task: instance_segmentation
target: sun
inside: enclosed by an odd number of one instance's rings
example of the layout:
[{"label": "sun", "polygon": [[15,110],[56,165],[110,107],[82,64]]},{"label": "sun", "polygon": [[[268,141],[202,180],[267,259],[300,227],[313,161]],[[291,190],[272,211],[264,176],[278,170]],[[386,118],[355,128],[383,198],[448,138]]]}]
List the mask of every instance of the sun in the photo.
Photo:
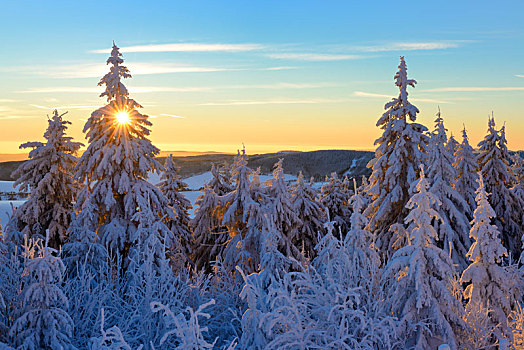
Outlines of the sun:
[{"label": "sun", "polygon": [[116,115],[116,119],[119,124],[125,124],[129,123],[129,113],[127,112],[118,112]]}]

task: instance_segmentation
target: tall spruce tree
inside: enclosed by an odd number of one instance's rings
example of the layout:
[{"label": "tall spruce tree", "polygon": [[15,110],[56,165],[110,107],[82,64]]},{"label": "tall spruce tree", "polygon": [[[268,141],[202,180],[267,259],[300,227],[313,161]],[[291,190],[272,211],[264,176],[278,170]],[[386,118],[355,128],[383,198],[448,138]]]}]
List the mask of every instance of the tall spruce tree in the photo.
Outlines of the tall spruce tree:
[{"label": "tall spruce tree", "polygon": [[[106,87],[100,97],[106,97],[108,104],[92,113],[84,128],[89,145],[77,164],[75,176],[79,182],[87,184],[79,195],[76,207],[85,227],[97,233],[102,243],[114,252],[118,252],[125,257],[129,254],[129,250],[138,243],[146,242],[147,236],[154,234],[167,246],[171,246],[171,242],[165,242],[164,237],[169,230],[164,222],[170,220],[175,220],[175,215],[170,209],[168,200],[159,189],[147,181],[149,171],[163,171],[162,165],[154,158],[160,151],[148,139],[151,123],[147,116],[138,111],[142,106],[130,97],[121,79],[131,77],[128,69],[122,65],[123,61],[118,47],[114,44],[107,62],[111,69],[98,84]],[[164,225],[156,225],[163,220]],[[152,224],[155,228],[144,226]]]},{"label": "tall spruce tree", "polygon": [[330,220],[334,221],[335,235],[340,236],[340,235],[344,236],[349,229],[350,223],[351,209],[350,209],[348,192],[343,183],[339,178],[336,172],[332,172],[330,179],[326,177],[326,183],[323,184],[319,195],[319,201],[324,207]]},{"label": "tall spruce tree", "polygon": [[67,298],[61,289],[65,268],[60,258],[52,255],[57,252],[46,246],[39,249],[35,256],[26,258],[25,274],[29,280],[24,291],[23,313],[14,323],[10,330],[10,334],[16,346],[21,349],[76,349],[71,343],[73,332],[73,322],[67,312],[68,302]]},{"label": "tall spruce tree", "polygon": [[496,215],[488,200],[488,194],[486,190],[482,174],[479,172],[479,185],[476,198],[477,206],[475,210],[470,235],[474,241],[468,253],[468,257],[472,263],[463,273],[461,279],[461,283],[468,283],[464,295],[468,302],[465,310],[474,309],[479,305],[483,308],[492,310],[487,316],[490,324],[497,327],[504,336],[511,337],[511,332],[508,327],[508,317],[518,301],[522,296],[522,292],[517,288],[518,278],[514,265],[507,267],[502,266],[503,257],[507,255],[507,250],[502,244],[500,238],[500,232],[496,226],[491,224],[492,219]]},{"label": "tall spruce tree", "polygon": [[196,200],[195,204],[196,206],[195,215],[190,224],[193,230],[195,245],[193,256],[193,260],[198,271],[203,268],[207,271],[210,271],[211,265],[221,254],[229,238],[227,226],[223,225],[222,222],[225,208],[218,197],[223,196],[232,191],[232,186],[230,182],[229,164],[223,166],[219,167],[213,165],[211,169],[212,177],[204,187],[202,193]]},{"label": "tall spruce tree", "polygon": [[435,129],[432,134],[430,144],[428,181],[429,180],[431,184],[430,191],[436,198],[439,205],[437,211],[441,220],[434,220],[434,226],[438,235],[437,241],[442,249],[449,254],[454,263],[458,265],[458,270],[463,271],[468,265],[466,255],[470,246],[470,240],[468,234],[470,227],[466,214],[469,208],[467,203],[459,192],[452,187],[453,182],[456,177],[456,170],[452,167],[453,159],[453,155],[449,153],[446,144],[447,138],[443,120],[439,110],[435,124]]},{"label": "tall spruce tree", "polygon": [[452,156],[455,154],[458,149],[459,145],[460,145],[458,141],[456,141],[453,135],[453,133],[452,132],[446,144],[446,149]]},{"label": "tall spruce tree", "polygon": [[234,272],[236,266],[240,266],[243,271],[250,273],[258,270],[260,262],[260,237],[264,220],[264,214],[268,209],[269,199],[260,185],[259,176],[259,171],[253,171],[247,164],[247,156],[243,148],[242,153],[238,152],[237,156],[233,165],[232,176],[232,182],[235,183],[235,189],[220,198],[220,204],[223,208],[224,212],[222,224],[228,227],[229,238],[223,253],[223,261],[226,268],[229,272]]},{"label": "tall spruce tree", "polygon": [[384,106],[386,111],[378,121],[376,125],[383,130],[383,134],[375,142],[378,146],[375,152],[375,158],[368,163],[368,167],[372,168],[372,173],[370,177],[369,192],[371,196],[371,202],[364,213],[369,219],[368,229],[376,236],[375,242],[379,251],[387,257],[393,254],[394,233],[390,229],[393,224],[403,224],[404,220],[408,213],[406,206],[411,194],[410,186],[418,177],[419,165],[423,163],[428,142],[428,138],[424,133],[427,129],[422,125],[415,122],[419,109],[408,101],[408,86],[414,87],[417,81],[407,78],[407,67],[403,56],[401,57],[397,72],[394,77],[396,85],[399,89],[399,96],[393,99]]},{"label": "tall spruce tree", "polygon": [[519,208],[517,199],[510,189],[514,181],[510,166],[510,155],[507,149],[505,134],[505,126],[499,132],[495,128],[495,119],[491,116],[488,122],[488,133],[483,140],[479,143],[480,153],[478,157],[479,169],[483,176],[486,192],[491,193],[489,201],[496,214],[493,221],[500,231],[503,245],[507,248],[508,252],[512,254],[513,260],[517,260],[519,258],[522,248],[521,238],[523,234],[521,208]]},{"label": "tall spruce tree", "polygon": [[387,264],[383,275],[386,291],[386,309],[401,320],[401,325],[399,330],[404,338],[416,349],[428,349],[437,344],[447,343],[453,350],[458,348],[456,332],[466,330],[466,325],[462,318],[463,312],[462,303],[452,294],[452,282],[454,275],[454,270],[452,262],[447,253],[435,245],[435,241],[438,237],[437,232],[433,226],[432,221],[441,219],[435,208],[439,205],[438,200],[428,189],[430,184],[421,170],[420,178],[414,187],[416,192],[406,205],[410,211],[405,220],[409,224],[411,244],[403,247],[396,251]]},{"label": "tall spruce tree", "polygon": [[295,246],[294,242],[300,242],[299,231],[299,227],[303,224],[294,208],[290,192],[285,181],[283,167],[283,158],[280,158],[278,162],[274,165],[273,177],[269,182],[269,186],[267,193],[270,197],[270,210],[275,226],[276,231],[281,233],[282,237],[279,238],[280,249],[287,258],[291,256],[298,260],[303,259],[300,246]]},{"label": "tall spruce tree", "polygon": [[466,213],[471,220],[473,211],[476,206],[475,201],[475,192],[477,187],[476,183],[477,181],[477,162],[476,157],[470,144],[465,126],[462,132],[463,140],[462,142],[458,147],[454,155],[454,159],[453,166],[456,172],[456,177],[453,185],[455,190],[459,192],[468,204],[468,211]]},{"label": "tall spruce tree", "polygon": [[317,194],[314,188],[309,183],[305,181],[302,172],[300,172],[296,181],[291,190],[291,197],[293,209],[300,219],[301,223],[297,230],[297,235],[293,242],[295,246],[304,251],[305,256],[311,259],[316,255],[314,248],[318,243],[319,237],[323,231],[323,225],[325,218],[325,214],[323,208],[316,200]]},{"label": "tall spruce tree", "polygon": [[169,205],[175,213],[176,219],[168,221],[168,226],[173,235],[167,242],[176,242],[177,246],[171,247],[167,247],[172,253],[177,254],[179,251],[187,261],[190,261],[190,257],[192,253],[193,241],[193,237],[189,225],[190,220],[188,211],[192,208],[191,202],[181,193],[189,187],[181,178],[179,173],[180,167],[176,166],[171,155],[165,159],[164,170],[161,176],[158,186],[168,201]]},{"label": "tall spruce tree", "polygon": [[20,186],[21,190],[31,191],[28,200],[17,209],[7,228],[8,238],[18,243],[22,243],[22,236],[46,238],[46,230],[49,230],[49,246],[58,249],[67,239],[67,230],[70,224],[76,195],[80,187],[78,183],[74,180],[72,174],[77,161],[75,154],[83,144],[72,141],[72,137],[66,136],[66,130],[71,123],[62,118],[65,113],[60,114],[55,109],[52,116],[48,120],[48,127],[44,135],[46,142],[30,142],[22,144],[20,148],[33,148],[29,154],[29,160],[23,163],[13,174],[16,179],[14,186]]}]

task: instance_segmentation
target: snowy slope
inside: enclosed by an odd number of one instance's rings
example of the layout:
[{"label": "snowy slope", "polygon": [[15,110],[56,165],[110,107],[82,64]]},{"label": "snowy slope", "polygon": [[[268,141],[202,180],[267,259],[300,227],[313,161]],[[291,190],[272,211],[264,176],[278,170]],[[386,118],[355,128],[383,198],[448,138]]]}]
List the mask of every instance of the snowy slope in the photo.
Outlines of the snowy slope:
[{"label": "snowy slope", "polygon": [[14,200],[12,201],[0,201],[0,225],[5,226],[10,216],[11,216],[12,210],[11,204],[16,207],[17,207],[24,203],[24,201],[22,200]]},{"label": "snowy slope", "polygon": [[14,181],[0,181],[0,193],[6,193],[19,192],[18,189],[13,188]]}]

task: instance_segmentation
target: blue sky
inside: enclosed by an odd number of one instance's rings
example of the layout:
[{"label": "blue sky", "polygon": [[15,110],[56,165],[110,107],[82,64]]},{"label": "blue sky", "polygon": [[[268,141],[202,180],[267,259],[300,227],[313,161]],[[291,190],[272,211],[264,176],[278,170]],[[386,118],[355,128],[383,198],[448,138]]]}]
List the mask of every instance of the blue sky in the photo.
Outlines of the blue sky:
[{"label": "blue sky", "polygon": [[105,102],[98,97],[97,82],[106,71],[105,61],[112,39],[120,46],[133,77],[127,83],[133,96],[153,118],[152,140],[164,150],[234,150],[243,141],[253,153],[281,149],[307,149],[330,148],[371,149],[380,131],[374,126],[387,100],[397,93],[392,80],[400,55],[406,56],[410,76],[419,82],[409,95],[421,111],[420,120],[431,128],[439,104],[448,127],[456,136],[465,122],[475,144],[483,137],[488,113],[493,110],[498,123],[506,122],[510,147],[524,149],[524,28],[522,24],[523,2],[509,1],[499,4],[484,1],[438,2],[261,1],[171,1],[159,2],[115,1],[107,2],[25,1],[3,3],[3,20],[0,24],[4,48],[0,53],[0,153],[15,153],[20,142],[41,139],[49,108],[63,107],[73,124],[70,131],[75,138],[83,139],[82,126],[89,113]]}]

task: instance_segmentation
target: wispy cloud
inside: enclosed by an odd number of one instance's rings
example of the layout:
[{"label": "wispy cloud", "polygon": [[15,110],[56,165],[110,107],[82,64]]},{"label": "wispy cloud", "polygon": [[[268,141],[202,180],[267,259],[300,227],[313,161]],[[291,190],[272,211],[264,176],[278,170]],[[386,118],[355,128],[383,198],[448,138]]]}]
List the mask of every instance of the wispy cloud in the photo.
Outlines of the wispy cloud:
[{"label": "wispy cloud", "polygon": [[4,116],[0,116],[0,120],[18,119],[26,119],[35,118],[34,116],[30,116],[12,115],[6,115]]},{"label": "wispy cloud", "polygon": [[[360,91],[354,91],[353,96],[368,98],[377,98],[391,100],[393,96],[384,94],[380,94],[364,92]],[[419,98],[413,97],[409,99],[413,101],[414,102],[423,102],[432,103],[447,104],[451,104],[454,102],[440,100],[425,98]]]},{"label": "wispy cloud", "polygon": [[442,87],[444,88],[427,89],[422,91],[429,92],[489,92],[512,91],[524,91],[524,87]]},{"label": "wispy cloud", "polygon": [[[172,43],[170,44],[151,44],[145,45],[125,46],[120,48],[120,51],[125,53],[154,52],[237,52],[261,50],[266,48],[264,45],[252,43],[238,44],[208,43]],[[89,52],[96,53],[110,53],[112,49],[96,49]]]},{"label": "wispy cloud", "polygon": [[69,87],[63,86],[65,87],[52,87],[32,88],[28,88],[24,90],[15,91],[15,93],[72,93],[99,93],[103,91],[103,88],[99,87]]},{"label": "wispy cloud", "polygon": [[364,92],[360,91],[356,91],[352,94],[355,96],[359,97],[374,98],[386,98],[391,99],[392,97],[392,96],[384,94],[380,94]]},{"label": "wispy cloud", "polygon": [[307,99],[299,100],[285,99],[280,100],[237,100],[221,102],[214,102],[199,104],[202,106],[232,106],[255,105],[283,104],[312,104],[335,103],[346,102],[348,99]]},{"label": "wispy cloud", "polygon": [[298,69],[298,67],[290,66],[276,66],[278,67],[273,67],[263,68],[262,70],[272,71],[287,70]]},{"label": "wispy cloud", "polygon": [[[129,92],[137,94],[142,93],[173,92],[199,92],[229,89],[308,89],[329,87],[338,86],[336,84],[323,82],[319,83],[294,83],[282,82],[273,84],[233,85],[189,87],[176,87],[154,86],[129,86],[128,88]],[[103,91],[103,87],[79,87],[64,86],[60,87],[52,87],[30,88],[23,90],[15,91],[15,93],[21,93],[25,94],[32,93],[89,93],[98,94]]]},{"label": "wispy cloud", "polygon": [[[25,90],[15,91],[17,93],[94,93],[98,94],[105,90],[101,87],[92,88],[90,87],[43,87],[41,88],[29,88]],[[149,86],[140,86],[136,87],[128,87],[129,93],[144,93],[167,92],[189,92],[208,91],[212,88],[204,87],[193,87],[181,88],[171,87]]]},{"label": "wispy cloud", "polygon": [[400,42],[381,45],[364,46],[354,47],[353,49],[357,51],[364,52],[377,52],[400,51],[406,51],[429,50],[440,50],[459,47],[461,43],[463,43],[466,41],[440,41],[438,42]]},{"label": "wispy cloud", "polygon": [[160,114],[160,116],[164,116],[174,118],[181,119],[185,119],[185,117],[177,115],[169,114]]},{"label": "wispy cloud", "polygon": [[271,53],[266,56],[273,59],[286,59],[290,60],[313,61],[333,61],[352,60],[364,58],[360,55],[338,54],[332,54],[310,53]]},{"label": "wispy cloud", "polygon": [[[107,66],[103,63],[82,63],[80,64],[75,64],[55,66],[40,66],[38,67],[28,66],[8,67],[1,70],[4,71],[9,70],[10,72],[15,71],[26,74],[31,74],[54,78],[101,78],[108,70]],[[130,69],[132,75],[145,75],[158,74],[181,73],[203,73],[240,70],[239,69],[227,68],[207,67],[189,66],[180,64],[168,63],[130,62],[126,62],[126,66]]]},{"label": "wispy cloud", "polygon": [[101,106],[80,106],[76,105],[72,106],[57,106],[51,107],[34,104],[30,104],[30,106],[41,109],[50,110],[55,110],[55,109],[59,110],[63,110],[68,109],[68,110],[72,109],[81,110],[90,110],[94,108],[98,108]]}]

